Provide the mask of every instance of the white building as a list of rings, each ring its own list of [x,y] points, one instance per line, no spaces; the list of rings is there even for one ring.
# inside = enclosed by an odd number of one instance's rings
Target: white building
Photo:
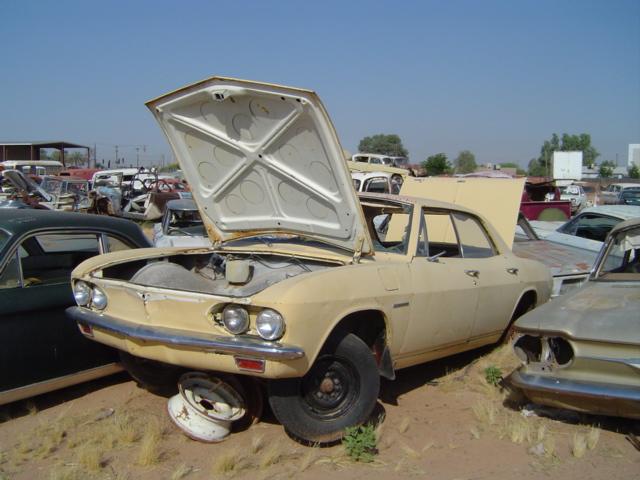
[[[628,167],[631,167],[632,163],[634,163],[639,166],[640,166],[640,144],[629,144],[628,157]]]

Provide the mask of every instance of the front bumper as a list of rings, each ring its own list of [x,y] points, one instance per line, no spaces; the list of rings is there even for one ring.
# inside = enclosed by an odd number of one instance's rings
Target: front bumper
[[[305,352],[301,348],[276,342],[270,342],[252,337],[231,337],[206,334],[164,327],[139,325],[98,313],[83,307],[69,307],[66,311],[66,315],[81,325],[88,326],[93,329],[117,335],[121,337],[139,342],[196,350],[220,354],[249,356],[279,361],[286,360],[295,360],[305,357]]]
[[[529,399],[536,403],[583,412],[640,419],[640,388],[622,385],[577,381],[526,373],[517,370],[510,377],[510,383],[524,391]]]

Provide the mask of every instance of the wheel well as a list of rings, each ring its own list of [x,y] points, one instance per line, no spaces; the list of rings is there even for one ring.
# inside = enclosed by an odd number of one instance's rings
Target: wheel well
[[[518,303],[513,313],[510,324],[512,323],[521,316],[525,313],[537,305],[537,295],[535,291],[529,290],[523,294]]]
[[[335,327],[331,335],[332,338],[337,335],[342,336],[348,333],[353,333],[366,343],[369,347],[373,348],[375,342],[381,332],[384,333],[386,327],[383,312],[376,310],[364,310],[349,314],[340,321]]]

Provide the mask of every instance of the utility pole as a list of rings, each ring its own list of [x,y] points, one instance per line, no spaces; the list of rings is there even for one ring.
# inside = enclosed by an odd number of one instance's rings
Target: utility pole
[[[137,146],[136,149],[136,168],[139,168],[139,146]]]
[[[117,165],[118,161],[118,145],[115,145],[115,162]]]

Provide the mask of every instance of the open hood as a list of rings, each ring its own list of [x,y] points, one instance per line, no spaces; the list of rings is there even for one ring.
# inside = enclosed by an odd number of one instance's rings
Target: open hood
[[[53,201],[53,197],[22,172],[18,170],[5,170],[1,172],[2,176],[6,179],[19,191],[25,192],[27,194],[35,194],[42,198],[44,201],[49,202]]]
[[[158,98],[147,103],[165,133],[188,182],[212,242],[219,243],[239,238],[271,233],[297,234],[313,238],[353,252],[365,254],[373,252],[371,242],[335,130],[318,96],[312,91],[228,78],[214,77]]]

